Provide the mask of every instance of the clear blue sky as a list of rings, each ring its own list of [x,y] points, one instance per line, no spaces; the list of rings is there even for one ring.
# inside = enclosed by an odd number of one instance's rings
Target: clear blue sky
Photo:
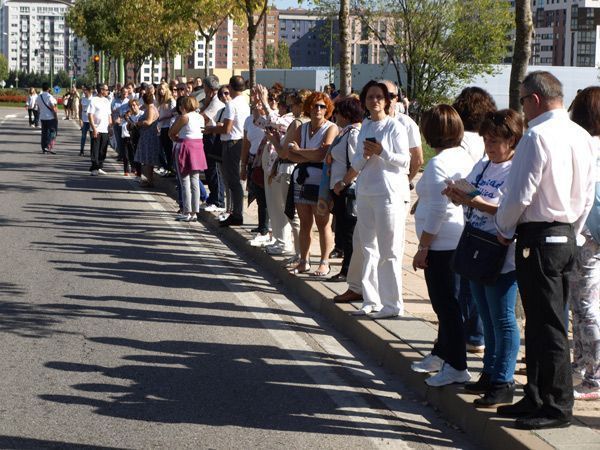
[[[298,0],[271,0],[271,3],[275,5],[278,9],[286,9],[290,7],[297,8],[299,7],[298,2]],[[302,3],[302,8],[310,8],[310,1],[308,0],[303,0]]]

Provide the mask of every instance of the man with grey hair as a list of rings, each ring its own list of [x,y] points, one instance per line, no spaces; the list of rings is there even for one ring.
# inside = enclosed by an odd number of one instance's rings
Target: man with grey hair
[[[225,211],[224,194],[224,181],[219,166],[219,162],[208,153],[206,154],[207,166],[205,174],[210,193],[205,204],[201,205],[201,209],[210,212],[221,212]],[[206,118],[210,119],[210,123],[214,125],[217,121],[216,118],[219,112],[224,109],[225,105],[218,97],[217,93],[220,87],[220,79],[215,75],[208,75],[203,82],[203,86],[205,97],[202,103],[201,111]],[[221,145],[215,134],[204,133],[204,148],[207,149],[215,145]]]
[[[594,145],[589,133],[570,120],[564,106],[561,82],[548,72],[536,71],[527,75],[520,86],[520,100],[529,128],[517,146],[511,169],[495,219],[499,241],[506,245],[517,236],[515,260],[518,284],[526,316],[525,337],[527,380],[524,398],[514,405],[498,407],[498,415],[517,418],[516,427],[522,429],[537,429],[570,426],[574,400],[565,308],[568,295],[568,274],[573,266],[576,245],[575,236],[579,234],[593,202],[593,189]]]

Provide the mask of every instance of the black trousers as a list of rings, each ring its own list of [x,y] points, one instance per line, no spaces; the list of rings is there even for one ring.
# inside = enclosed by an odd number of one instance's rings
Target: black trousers
[[[343,250],[344,254],[343,261],[342,261],[340,273],[347,275],[353,250],[352,240],[355,227],[357,222],[357,218],[348,215],[346,209],[346,197],[343,191],[339,197],[332,189],[331,193],[333,200],[333,212],[335,219],[335,226],[336,248]]]
[[[29,124],[37,127],[39,124],[39,111],[36,109],[29,109],[28,107]]]
[[[427,260],[428,266],[425,270],[425,279],[431,303],[439,321],[437,342],[431,352],[442,359],[456,370],[463,370],[467,369],[466,352],[466,344],[464,339],[463,320],[457,297],[458,291],[458,278],[451,268],[451,259],[454,251],[437,251],[429,250]]]
[[[224,183],[222,174],[221,174],[216,160],[206,154],[207,168],[205,174],[207,184],[210,192],[207,200],[207,204],[213,204],[219,207],[224,207]]]
[[[525,393],[531,402],[539,408],[542,415],[549,417],[571,419],[574,400],[568,338],[564,314],[568,297],[568,275],[574,263],[576,248],[575,238],[572,224],[555,223],[524,223],[517,227],[516,261],[517,280],[522,299],[526,319],[525,336],[527,383]]]
[[[103,163],[106,157],[107,150],[109,139],[109,133],[98,133],[96,138],[92,137],[91,144],[91,164],[90,171],[95,170],[101,169],[103,167]]]
[[[173,165],[173,144],[172,140],[168,137],[169,127],[163,127],[160,131],[161,157],[161,162],[166,170],[172,171],[174,166]]]
[[[52,134],[57,132],[58,122],[55,118],[50,120],[41,120],[42,129],[41,132],[41,146],[42,150],[47,151],[49,148],[52,137]]]

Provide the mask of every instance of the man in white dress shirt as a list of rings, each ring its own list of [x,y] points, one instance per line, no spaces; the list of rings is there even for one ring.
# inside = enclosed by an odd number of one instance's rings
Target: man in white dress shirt
[[[112,128],[112,119],[111,102],[107,97],[109,90],[106,84],[97,85],[98,95],[92,98],[88,107],[87,113],[92,135],[91,150],[91,163],[90,172],[93,177],[99,174],[105,174],[102,168],[106,156],[109,139],[109,132]]]
[[[43,83],[42,88],[42,93],[37,97],[36,102],[39,112],[42,126],[41,141],[42,153],[44,154],[48,153],[55,154],[54,145],[58,126],[57,111],[57,102],[50,92],[51,88],[49,83]]]
[[[527,376],[524,398],[516,404],[497,408],[500,415],[517,418],[516,427],[522,429],[537,429],[569,426],[572,417],[573,389],[565,309],[567,300],[568,274],[573,264],[576,246],[575,237],[580,231],[593,202],[593,144],[590,135],[582,128],[572,122],[563,106],[563,95],[561,82],[548,72],[537,71],[526,75],[520,89],[520,99],[529,128],[518,145],[504,195],[495,218],[500,241],[506,244],[517,235],[516,260],[517,279],[526,317],[525,335]]]

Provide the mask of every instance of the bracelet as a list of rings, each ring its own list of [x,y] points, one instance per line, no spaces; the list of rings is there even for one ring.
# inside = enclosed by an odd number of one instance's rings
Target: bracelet
[[[420,244],[418,244],[418,251],[425,251],[429,249],[429,246],[424,246]]]

